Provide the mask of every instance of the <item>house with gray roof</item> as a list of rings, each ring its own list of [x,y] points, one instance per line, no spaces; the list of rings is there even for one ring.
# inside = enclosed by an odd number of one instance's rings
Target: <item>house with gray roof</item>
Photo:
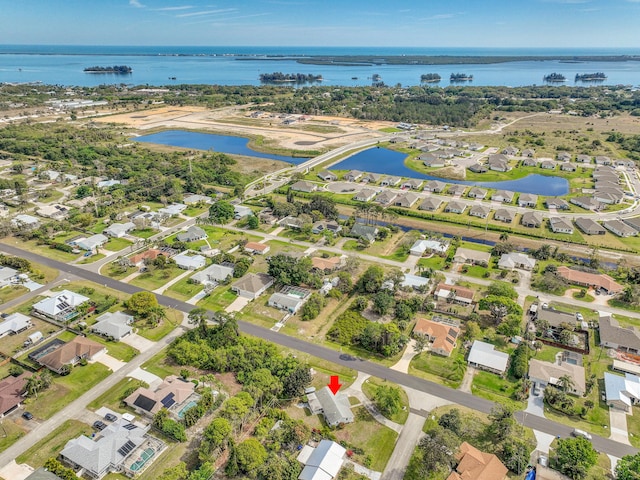
[[[386,187],[392,187],[397,185],[401,182],[401,178],[396,176],[386,176],[380,183],[381,186]]]
[[[220,283],[229,279],[233,278],[234,270],[233,265],[225,264],[226,265],[213,264],[190,277],[190,282],[206,285],[210,285],[215,286]]]
[[[502,208],[504,209],[499,209],[495,211],[494,215],[494,219],[505,223],[511,223],[515,217],[515,214],[509,210]]]
[[[469,365],[498,374],[502,374],[506,371],[509,360],[509,354],[495,350],[495,346],[491,344],[477,340],[476,339],[473,343],[468,356],[468,361]]]
[[[363,172],[362,172],[358,170],[352,170],[348,172],[343,176],[343,180],[354,182],[361,178],[363,176]]]
[[[462,247],[458,247],[453,258],[454,262],[459,263],[466,263],[476,265],[480,265],[487,266],[490,260],[491,255],[490,252],[485,252]]]
[[[513,201],[514,196],[514,192],[505,190],[498,190],[492,195],[491,200],[493,201],[497,201],[503,203],[512,203]]]
[[[529,207],[534,208],[537,206],[538,196],[534,194],[526,193],[521,193],[518,199],[518,205],[521,207]]]
[[[249,273],[235,282],[230,289],[239,295],[239,296],[253,300],[257,298],[269,288],[274,282],[273,277],[263,273],[253,274],[255,273]]]
[[[492,209],[488,207],[483,205],[474,205],[470,208],[469,215],[472,216],[484,219],[486,219],[489,215]]]
[[[514,269],[531,270],[535,267],[536,261],[535,259],[525,254],[518,252],[510,252],[502,255],[498,263],[498,267],[502,269]]]
[[[545,204],[547,208],[552,209],[550,208],[554,208],[557,210],[568,210],[570,207],[568,203],[568,202],[563,199],[559,198],[549,198],[545,200]]]
[[[608,230],[620,237],[628,237],[637,235],[638,231],[633,228],[626,223],[619,220],[606,220],[602,222],[602,225]]]
[[[40,221],[37,218],[27,214],[17,214],[11,221],[11,223],[14,228],[27,229],[32,229],[36,228],[40,225]]]
[[[494,154],[489,156],[487,163],[489,169],[493,171],[504,172],[511,170],[511,165],[510,167],[508,158],[501,154]]]
[[[596,210],[601,207],[601,203],[592,197],[581,196],[579,197],[574,197],[570,199],[570,202],[584,209],[589,210]]]
[[[301,180],[300,180],[291,185],[290,189],[294,191],[299,191],[305,193],[310,193],[316,191],[318,187],[316,184],[307,181]]]
[[[186,242],[184,243],[199,241],[197,240],[202,240],[207,238],[207,234],[201,227],[193,225],[191,226],[184,232],[177,234],[176,239],[180,242]]]
[[[192,254],[188,251],[184,251],[173,257],[173,259],[178,267],[185,270],[194,270],[198,269],[202,267],[206,264],[206,259],[204,256],[197,254]]]
[[[318,177],[325,181],[336,181],[338,177],[334,173],[327,170],[324,170],[318,173]]]
[[[612,163],[611,159],[607,156],[596,156],[595,159],[595,163],[598,165],[611,165]]]
[[[599,318],[599,327],[600,345],[604,347],[609,348],[636,355],[640,354],[640,330],[636,327],[621,327],[617,320],[613,319],[610,315],[606,315]]]
[[[521,166],[526,167],[536,167],[538,163],[536,159],[534,158],[524,158],[521,163]]]
[[[469,191],[467,195],[468,197],[473,198],[479,199],[481,200],[485,198],[487,194],[487,190],[482,188],[476,187],[472,187]]]
[[[380,204],[383,205],[387,205],[393,202],[393,200],[397,197],[396,193],[390,190],[384,190],[375,197],[375,202]]]
[[[444,210],[446,212],[459,214],[463,213],[466,209],[467,205],[461,202],[450,201],[447,205]]]
[[[488,167],[484,164],[478,163],[476,163],[472,165],[467,168],[472,172],[477,173],[485,173],[488,171]]]
[[[573,164],[569,162],[566,162],[561,164],[560,169],[563,171],[575,172],[577,169],[577,167]]]
[[[590,155],[582,154],[578,154],[575,160],[576,162],[581,163],[591,163],[592,158]]]
[[[75,242],[75,245],[79,248],[86,251],[93,251],[107,243],[109,239],[105,235],[101,234],[97,234],[86,238],[82,239]]]
[[[58,321],[67,321],[73,318],[77,315],[76,308],[90,300],[89,298],[68,290],[64,290],[34,304],[32,307],[35,313],[39,314]]]
[[[568,221],[560,217],[549,217],[549,225],[552,232],[556,233],[573,234],[574,230],[572,224]]]
[[[353,199],[357,201],[366,202],[370,201],[376,196],[377,192],[376,190],[365,188],[356,194],[353,198]]]
[[[335,428],[341,424],[352,423],[354,418],[348,398],[344,392],[340,391],[335,395],[329,390],[328,385],[313,393],[307,394],[308,403],[312,414],[322,414],[326,422],[330,427]]]
[[[90,327],[92,331],[104,337],[118,341],[122,338],[132,333],[132,325],[134,321],[134,317],[126,314],[121,311],[115,312],[107,312],[98,317],[96,323]]]
[[[519,153],[519,149],[517,147],[511,146],[507,146],[509,147],[504,148],[501,153],[504,155],[509,155],[514,156],[518,154]]]
[[[438,209],[442,204],[443,202],[441,199],[433,197],[429,197],[424,200],[419,206],[419,210],[434,211]]]
[[[269,306],[280,310],[284,310],[294,315],[304,304],[311,294],[309,290],[299,287],[285,286],[280,292],[276,292],[271,295],[268,301]]]
[[[168,217],[175,217],[181,214],[187,207],[185,204],[179,203],[173,203],[169,205],[158,210],[158,214]]]
[[[136,228],[135,224],[132,222],[128,222],[124,223],[113,223],[103,230],[103,234],[110,237],[117,238],[121,238],[127,235],[128,233]]]
[[[182,202],[186,205],[209,204],[213,204],[213,199],[209,196],[197,194],[185,194]]]
[[[550,327],[557,329],[564,328],[565,325],[569,325],[572,327],[576,327],[576,319],[575,314],[568,313],[550,308],[539,308],[536,312],[536,320],[541,320],[547,322]]]
[[[351,228],[350,233],[350,237],[361,238],[365,240],[369,243],[373,243],[376,239],[378,232],[378,228],[374,226],[362,224],[363,223],[355,223]]]
[[[443,167],[447,164],[444,156],[436,155],[429,153],[419,156],[418,160],[423,162],[423,165],[430,168],[438,168]]]
[[[537,228],[541,226],[543,221],[542,215],[536,211],[532,212],[528,211],[523,214],[521,218],[521,224],[526,227],[531,228]]]
[[[13,335],[21,332],[28,329],[32,326],[31,318],[19,312],[16,312],[12,314],[7,316],[0,324],[0,338],[1,338],[7,335]]]
[[[535,150],[530,148],[528,149],[523,150],[521,155],[524,157],[528,157],[530,158],[535,156]]]
[[[435,193],[440,193],[444,191],[447,185],[445,182],[443,182],[435,180],[430,180],[425,183],[424,187],[424,191],[427,191]]]
[[[422,184],[422,180],[416,179],[408,179],[402,183],[401,187],[413,190],[415,190],[419,189]]]
[[[407,193],[399,195],[394,199],[393,204],[395,206],[406,208],[410,208],[421,198],[418,194],[411,192],[407,192]]]
[[[604,204],[617,204],[621,202],[624,198],[624,191],[617,187],[602,187],[596,186],[596,190],[593,196],[595,200]]]
[[[622,221],[631,227],[638,231],[640,231],[640,217],[632,217],[630,218],[624,218]]]
[[[448,194],[455,196],[462,196],[466,190],[467,186],[459,184],[453,184],[451,185],[450,185],[447,191]]]
[[[550,160],[544,160],[540,162],[540,168],[549,170],[553,170],[556,168],[556,164],[554,161]]]
[[[381,174],[373,173],[367,173],[361,178],[361,182],[364,183],[377,183],[381,180],[383,176]]]
[[[607,232],[600,224],[589,218],[576,218],[574,221],[577,227],[584,233],[590,235],[603,235]]]
[[[563,151],[558,153],[556,157],[559,161],[570,161],[572,157],[572,156],[569,152]]]

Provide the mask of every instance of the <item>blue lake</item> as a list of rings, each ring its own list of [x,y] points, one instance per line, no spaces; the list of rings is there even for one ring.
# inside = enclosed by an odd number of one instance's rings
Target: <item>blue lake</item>
[[[408,155],[384,148],[372,148],[360,152],[331,167],[331,170],[348,170],[355,169],[371,173],[385,174],[397,176],[429,180],[439,180],[454,184],[472,185],[484,187],[509,190],[524,193],[528,193],[546,196],[559,196],[566,195],[569,191],[569,184],[567,180],[561,177],[532,174],[517,180],[490,182],[477,182],[447,179],[422,173],[409,168],[403,163]]]
[[[170,146],[219,152],[229,154],[233,154],[270,159],[285,162],[296,165],[305,162],[308,158],[284,156],[265,153],[254,150],[248,147],[250,139],[245,137],[241,137],[193,132],[178,130],[169,130],[161,132],[138,137],[133,140],[145,143],[152,143]]]

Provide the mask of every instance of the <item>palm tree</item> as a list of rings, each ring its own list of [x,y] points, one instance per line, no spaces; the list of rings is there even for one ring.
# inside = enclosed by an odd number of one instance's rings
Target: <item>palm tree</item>
[[[509,234],[506,232],[502,232],[499,238],[500,241],[506,242],[509,238]]]
[[[563,392],[567,392],[568,390],[572,390],[575,386],[575,384],[572,378],[568,375],[562,375],[558,380],[558,386]]]

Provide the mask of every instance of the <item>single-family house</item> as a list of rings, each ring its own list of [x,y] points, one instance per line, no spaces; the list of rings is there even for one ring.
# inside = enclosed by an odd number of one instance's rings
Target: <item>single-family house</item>
[[[588,235],[604,235],[607,231],[600,224],[589,218],[577,218],[573,221],[575,221],[576,226],[584,233]]]
[[[231,290],[238,294],[239,296],[253,300],[257,298],[269,288],[274,282],[273,277],[263,273],[253,274],[255,273],[249,273],[232,284]]]
[[[49,218],[55,220],[61,220],[67,218],[71,209],[69,207],[59,204],[54,204],[50,205],[42,205],[34,212],[38,215],[45,218]]]
[[[213,264],[189,277],[191,282],[215,287],[219,283],[229,280],[233,278],[234,268],[233,264]]]
[[[521,224],[526,227],[531,228],[537,228],[541,226],[543,219],[541,214],[537,212],[532,212],[528,211],[523,214],[521,218]]]
[[[362,202],[368,202],[372,200],[377,194],[377,191],[372,189],[365,188],[356,194],[353,198],[354,200]]]
[[[334,395],[326,386],[317,391],[307,394],[309,408],[312,414],[322,414],[326,422],[330,427],[334,428],[342,424],[352,423],[354,418],[347,395],[342,390]]]
[[[513,146],[509,146],[505,148],[504,148],[501,153],[504,155],[509,155],[514,156],[518,154],[519,153],[519,149]]]
[[[549,170],[553,170],[556,168],[556,164],[554,161],[550,160],[544,160],[540,162],[540,168]]]
[[[567,201],[563,199],[557,198],[549,198],[545,200],[545,204],[548,209],[552,209],[553,208],[557,210],[568,210],[570,207]]]
[[[479,163],[475,163],[468,167],[471,172],[476,173],[485,173],[488,171],[488,167],[484,164]]]
[[[206,239],[208,235],[201,227],[193,225],[191,226],[184,232],[177,234],[176,238],[179,242],[183,242],[187,243],[201,240]]]
[[[586,391],[585,369],[582,365],[567,361],[563,361],[561,354],[556,357],[556,362],[554,363],[533,359],[529,360],[529,371],[528,376],[531,382],[537,384],[543,388],[550,384],[559,387],[568,388],[567,392],[579,396],[583,396]],[[563,377],[568,377],[573,381],[568,385],[562,385],[559,380]]]
[[[429,154],[424,154],[418,157],[418,160],[423,162],[424,166],[432,168],[436,168],[445,167],[446,163],[445,157],[428,153]]]
[[[495,346],[491,344],[477,340],[476,339],[473,343],[468,356],[468,363],[473,367],[489,371],[500,375],[504,374],[507,368],[509,357],[507,353],[500,352],[495,350]]]
[[[521,166],[526,167],[536,167],[538,164],[537,160],[534,158],[524,158],[521,163]]]
[[[455,326],[420,318],[416,323],[413,332],[414,336],[422,336],[427,340],[429,351],[445,357],[449,357],[457,345],[456,343],[457,339],[460,334],[460,329]]]
[[[276,292],[272,294],[268,301],[269,306],[295,314],[304,304],[311,294],[309,290],[300,287],[286,286],[279,292]]]
[[[151,262],[157,258],[158,256],[163,255],[166,257],[170,257],[171,256],[169,251],[156,249],[149,249],[133,256],[128,259],[128,264],[131,266],[140,266],[147,262]]]
[[[494,219],[505,223],[511,223],[515,217],[515,214],[511,211],[507,209],[499,209],[495,211],[494,215]]]
[[[493,171],[504,172],[511,170],[508,158],[501,154],[493,154],[488,157],[487,164],[489,169]]]
[[[294,191],[297,191],[307,193],[311,193],[317,190],[317,186],[315,183],[307,182],[309,181],[300,180],[291,185],[290,189]]]
[[[432,253],[436,253],[440,255],[444,255],[447,251],[449,246],[449,243],[443,240],[419,239],[413,245],[410,249],[410,255],[422,256],[426,252]]]
[[[424,186],[424,191],[427,191],[435,193],[440,193],[444,191],[447,185],[445,182],[438,181],[436,180],[430,180],[432,181],[427,181]]]
[[[234,208],[234,219],[238,220],[243,218],[249,216],[253,215],[253,210],[249,207],[244,206],[240,205],[235,205]]]
[[[103,234],[109,237],[117,238],[121,238],[125,236],[137,227],[133,222],[127,222],[125,223],[113,223],[103,230]]]
[[[351,228],[349,235],[352,237],[365,239],[364,240],[369,243],[373,243],[378,235],[378,228],[374,226],[362,224],[363,223],[355,223]]]
[[[464,185],[457,184],[454,184],[450,185],[447,191],[448,194],[454,196],[462,196],[464,193],[467,187]]]
[[[348,172],[343,176],[343,180],[354,182],[361,178],[363,174],[363,172],[356,170],[352,170]]]
[[[566,162],[570,161],[572,159],[572,155],[569,152],[563,151],[559,152],[558,152],[556,157],[558,161]]]
[[[320,257],[312,257],[312,267],[322,272],[329,271],[333,271],[341,267],[343,263],[343,258],[338,256],[326,258]]]
[[[514,192],[505,190],[498,190],[492,195],[491,200],[503,203],[512,203],[513,201],[514,196]]]
[[[422,184],[422,180],[414,179],[408,179],[402,183],[401,188],[406,189],[416,190],[419,189]]]
[[[1,418],[12,412],[20,406],[25,397],[27,380],[32,374],[25,372],[17,376],[9,376],[1,380],[0,381],[0,418]]]
[[[13,335],[21,332],[26,330],[32,326],[31,318],[28,316],[18,312],[16,312],[7,316],[0,324],[0,338],[1,338],[7,335]]]
[[[599,328],[600,345],[607,348],[610,348],[635,355],[640,355],[640,330],[636,327],[621,327],[618,321],[614,319],[609,315],[600,316],[598,324]]]
[[[609,157],[605,156],[596,156],[595,159],[595,163],[598,165],[611,165],[612,163],[611,159]]]
[[[32,308],[35,313],[57,321],[66,322],[77,316],[76,308],[89,301],[89,298],[68,290],[63,290],[34,304]]]
[[[555,308],[539,308],[536,312],[536,320],[540,320],[546,322],[551,327],[555,329],[563,329],[567,325],[575,328],[577,320],[574,314],[569,313],[553,309]]]
[[[89,238],[84,238],[75,242],[75,245],[79,248],[86,251],[92,252],[101,247],[109,241],[108,237],[102,234],[98,234],[90,236]]]
[[[100,189],[104,189],[112,187],[116,185],[120,185],[122,181],[113,179],[109,179],[107,180],[99,181],[96,186]]]
[[[606,220],[602,222],[602,225],[608,230],[620,237],[628,237],[637,235],[638,231],[627,224],[619,220]]]
[[[579,163],[591,163],[592,158],[590,155],[582,154],[578,154],[575,161]]]
[[[328,221],[322,220],[317,222],[312,225],[312,233],[317,234],[327,231],[336,234],[342,231],[342,226],[336,221]]]
[[[189,270],[194,270],[198,269],[202,267],[206,264],[206,259],[204,256],[197,254],[192,254],[188,251],[184,251],[173,257],[173,259],[178,267],[182,269]]]
[[[62,342],[57,339],[41,347],[35,352],[29,354],[30,359],[56,373],[61,374],[74,366],[84,360],[90,361],[102,354],[106,352],[106,347],[101,344],[82,336],[76,336],[74,339],[66,343]]]
[[[491,209],[488,207],[483,205],[474,205],[470,208],[469,215],[472,216],[480,218],[485,219],[490,215]]]
[[[622,221],[631,227],[638,231],[640,231],[640,217],[632,217],[630,218],[624,218]]]
[[[487,266],[489,263],[491,255],[490,252],[485,252],[477,250],[467,249],[469,248],[458,247],[455,253],[454,258],[454,262],[459,263],[466,263],[470,264]]]
[[[18,271],[12,268],[0,265],[0,289],[13,283],[17,283],[19,280],[19,275],[20,275]]]
[[[560,165],[560,169],[563,171],[574,172],[577,170],[577,167],[573,164],[569,162],[565,162]]]
[[[430,197],[431,198],[426,198],[420,205],[418,208],[421,210],[434,211],[438,209],[441,205],[443,202],[442,200],[438,198]]]
[[[591,273],[573,269],[566,266],[559,266],[557,269],[557,274],[563,278],[569,283],[587,287],[599,288],[601,290],[605,290],[609,295],[613,295],[619,293],[623,290],[623,286],[618,283],[608,275],[604,274]]]
[[[482,188],[476,187],[472,187],[469,191],[467,195],[468,197],[473,198],[479,199],[481,200],[485,198],[487,194],[487,190]]]
[[[192,401],[198,399],[199,395],[195,391],[195,384],[180,377],[173,375],[169,375],[154,390],[144,387],[140,387],[123,400],[124,404],[133,409],[139,414],[145,416],[152,417],[164,408],[174,415],[178,416],[181,409]]]
[[[392,205],[405,208],[410,208],[421,198],[417,193],[410,192],[398,195],[394,200]]]
[[[521,207],[528,207],[535,208],[537,205],[538,200],[538,196],[534,194],[526,193],[521,193],[518,199],[518,205]]]
[[[367,173],[361,178],[361,182],[366,183],[377,183],[382,179],[382,175],[381,174],[373,173]]]
[[[305,445],[296,459],[305,466],[299,475],[298,480],[332,480],[337,477],[345,458],[346,449],[337,443],[330,440],[323,439],[315,448]]]
[[[401,178],[396,176],[386,176],[380,183],[380,185],[384,187],[392,187],[397,185],[401,182]]]
[[[447,205],[444,210],[446,212],[452,213],[461,214],[465,211],[467,206],[466,204],[461,202],[452,201],[447,204]]]
[[[12,226],[18,229],[29,230],[37,228],[40,224],[40,222],[37,218],[30,215],[24,214],[17,214],[11,221]]]
[[[601,187],[597,184],[593,198],[597,201],[603,204],[608,204],[608,205],[620,203],[624,198],[624,192],[621,188],[617,187]]]
[[[606,403],[610,408],[614,408],[628,413],[632,413],[632,407],[640,403],[640,377],[627,373],[623,376],[613,374],[609,372],[604,373]]]
[[[95,324],[91,326],[91,330],[101,336],[118,341],[122,338],[132,333],[132,325],[134,321],[134,317],[121,311],[114,312],[107,312],[98,317]]]
[[[450,473],[446,480],[504,480],[507,476],[508,470],[496,455],[483,452],[466,442],[462,442],[459,451],[456,455],[457,465],[454,470]]]
[[[564,219],[560,217],[549,217],[549,225],[552,232],[556,233],[573,234],[574,229],[570,221]]]
[[[456,285],[451,285],[443,283],[439,283],[434,290],[434,294],[435,298],[441,301],[452,301],[459,304],[466,305],[473,303],[474,291],[468,288]]]
[[[90,437],[83,435],[68,441],[60,453],[60,459],[75,470],[83,472],[83,476],[93,479],[99,480],[111,472],[124,474],[131,477],[136,476],[149,466],[165,447],[163,442],[148,435],[148,427],[142,427],[131,423],[120,417],[101,431],[99,435]]]
[[[429,278],[418,275],[408,274],[404,274],[402,279],[399,284],[400,287],[408,289],[421,290],[426,289],[429,284]]]
[[[197,194],[193,194],[187,193],[183,198],[183,203],[189,206],[201,204],[213,204],[213,198],[209,196]]]
[[[526,157],[531,158],[535,156],[535,150],[530,148],[528,149],[523,150],[521,155],[524,157]]]
[[[375,197],[375,202],[380,204],[383,205],[387,205],[391,203],[397,197],[396,193],[390,190],[384,190]]]
[[[510,253],[502,254],[497,266],[502,269],[513,269],[532,270],[535,266],[536,260],[528,255],[518,252],[512,252]]]
[[[167,218],[179,216],[187,207],[187,205],[180,203],[173,203],[165,207],[158,209],[158,214]]]
[[[338,177],[334,173],[327,170],[324,170],[319,173],[318,172],[318,177],[324,181],[336,181]]]
[[[277,222],[279,226],[291,229],[300,229],[304,226],[304,222],[302,218],[296,216],[290,215],[283,218]]]

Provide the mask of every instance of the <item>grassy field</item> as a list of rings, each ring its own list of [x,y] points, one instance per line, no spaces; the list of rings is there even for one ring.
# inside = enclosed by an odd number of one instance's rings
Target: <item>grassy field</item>
[[[183,278],[165,290],[164,294],[170,297],[175,298],[182,301],[186,301],[188,300],[198,293],[204,289],[203,284],[192,283],[189,281],[191,276],[186,276],[188,277]]]
[[[461,350],[461,348],[457,348],[450,357],[445,357],[428,352],[423,352],[413,358],[410,364],[409,373],[416,376],[421,377],[452,388],[459,388],[466,369],[466,363],[464,360],[464,354]]]
[[[512,405],[518,409],[522,409],[526,408],[525,402],[519,402],[513,399],[513,395],[518,387],[515,379],[505,379],[492,373],[483,371],[477,371],[474,377],[472,385],[472,393],[477,396],[490,400]]]
[[[88,409],[95,410],[104,406],[113,410],[124,412],[125,411],[121,406],[121,401],[124,397],[124,393],[129,389],[135,386],[139,386],[139,381],[136,380],[130,377],[126,377],[104,393],[88,404]]]
[[[124,278],[137,271],[139,269],[136,267],[122,267],[114,262],[112,262],[107,264],[102,267],[100,272],[101,274],[117,280],[121,280]]]
[[[0,451],[3,451],[14,443],[26,434],[25,430],[18,425],[12,421],[3,420],[1,425],[2,425],[3,434],[0,438]]]
[[[143,369],[162,378],[171,375],[179,375],[180,370],[184,367],[175,364],[167,357],[166,352],[160,352],[142,365]]]
[[[53,249],[46,245],[38,245],[35,240],[28,240],[18,239],[14,237],[4,237],[0,242],[21,248],[21,249],[59,261],[66,263],[70,262],[78,258],[79,254],[68,253],[57,249]]]
[[[103,248],[113,252],[117,252],[131,246],[132,242],[126,239],[122,238],[111,238],[104,246]]]
[[[171,266],[164,269],[154,269],[144,273],[131,280],[130,284],[137,286],[146,290],[152,291],[161,287],[181,274],[185,272],[185,271],[176,266]]]
[[[25,463],[34,468],[42,467],[49,458],[56,458],[67,442],[71,439],[83,435],[90,436],[92,432],[91,426],[76,420],[67,420],[59,427],[15,459],[18,464]]]
[[[237,295],[231,291],[229,286],[219,286],[211,293],[197,303],[197,307],[202,307],[214,311],[222,311],[236,299]]]
[[[141,323],[136,325],[139,335],[149,340],[156,342],[163,338],[167,335],[181,323],[183,317],[182,313],[171,308],[167,309],[165,317],[157,326],[153,327]]]
[[[109,355],[123,362],[128,362],[141,352],[136,349],[122,342],[111,341],[97,335],[89,334],[88,338],[106,346]]]
[[[159,231],[151,228],[147,228],[143,229],[137,229],[131,232],[131,235],[141,238],[146,239],[158,233],[159,233]]]
[[[405,424],[409,413],[409,401],[406,392],[401,388],[394,384],[389,383],[376,377],[370,377],[363,383],[362,388],[363,393],[371,400],[374,401],[377,389],[383,386],[390,386],[398,389],[400,393],[402,407],[400,411],[394,414],[386,416],[391,420],[400,424]]]
[[[0,304],[3,304],[21,296],[30,291],[27,288],[19,285],[10,285],[0,289]]]

